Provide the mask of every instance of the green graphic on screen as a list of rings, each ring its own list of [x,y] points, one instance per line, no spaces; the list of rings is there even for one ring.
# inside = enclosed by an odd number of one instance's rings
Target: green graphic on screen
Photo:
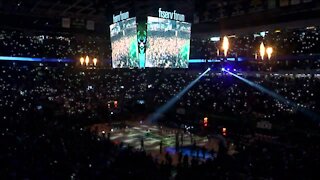
[[[112,67],[115,68],[132,68],[139,67],[139,57],[138,50],[137,33],[136,18],[131,18],[120,22],[110,25],[110,36],[111,40],[112,56]]]
[[[148,67],[173,68],[188,68],[188,65],[190,50],[191,24],[189,23],[160,18],[154,17],[148,17],[147,24],[147,38],[146,59],[145,66]]]
[[[139,64],[140,68],[144,68],[145,67],[146,53],[146,49],[147,35],[147,31],[146,22],[144,21],[145,22],[138,23],[138,31],[137,36],[138,42],[139,58]]]

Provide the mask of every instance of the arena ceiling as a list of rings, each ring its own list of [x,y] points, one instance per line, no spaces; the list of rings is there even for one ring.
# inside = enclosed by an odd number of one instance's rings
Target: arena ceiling
[[[172,10],[174,9],[183,13],[192,18],[195,13],[202,18],[211,21],[215,21],[220,14],[218,13],[223,13],[228,16],[232,16],[243,11],[251,11],[251,8],[268,8],[269,4],[268,3],[274,0],[229,0],[225,1],[219,0],[26,0],[28,1],[20,0],[0,0],[0,12],[5,13],[12,13],[30,15],[53,16],[62,16],[101,17],[115,13],[122,10],[122,11],[127,10],[138,16],[141,14],[146,14],[160,7]],[[319,4],[319,2],[312,0],[303,0],[304,1],[315,2],[308,7],[313,8]],[[295,9],[304,8],[302,3],[295,7]],[[300,2],[300,0],[294,0]],[[278,2],[277,0],[273,2]],[[286,0],[290,2],[292,1]]]
[[[184,13],[193,13],[194,0],[174,0],[176,1],[166,0],[126,0],[30,0],[26,1],[20,0],[0,0],[0,12],[8,14],[15,14],[36,15],[50,17],[50,16],[55,17],[65,16],[76,17],[90,17],[101,18],[106,16],[111,15],[116,12],[121,11],[127,10],[137,15],[144,14],[156,7],[166,7],[173,8],[179,10],[184,10]]]
[[[62,16],[79,17],[93,17],[97,18],[103,15],[105,11],[104,3],[100,3],[103,1],[91,0],[30,0],[26,1],[18,0],[0,0],[0,8],[2,13],[9,14],[16,14],[36,16],[47,17],[58,17]]]
[[[0,13],[10,15],[12,14],[39,17],[46,17],[50,18],[65,17],[90,19],[102,24],[112,24],[112,15],[121,11],[130,11],[130,16],[143,17],[156,13],[159,7],[170,10],[176,10],[186,15],[187,21],[194,23],[193,31],[200,32],[216,31],[220,29],[232,29],[243,26],[247,27],[265,24],[273,24],[279,21],[290,21],[293,19],[320,18],[320,2],[315,0],[303,0],[312,2],[297,5],[291,7],[277,8],[270,10],[268,2],[273,0],[229,0],[225,1],[219,0],[25,0],[0,0]],[[273,2],[280,2],[275,0]]]

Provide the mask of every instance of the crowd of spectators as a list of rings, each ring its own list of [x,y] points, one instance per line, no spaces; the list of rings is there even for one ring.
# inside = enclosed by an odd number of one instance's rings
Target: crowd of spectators
[[[19,30],[5,29],[1,29],[0,32],[0,55],[3,56],[30,57],[43,58],[43,57],[48,58],[75,59],[79,59],[80,56],[88,55],[93,56],[100,56],[105,57],[107,56],[106,52],[107,52],[106,40],[98,36],[89,35],[89,36],[78,35],[67,33],[62,33],[34,32]]]
[[[127,34],[125,37],[118,38],[117,40],[112,40],[112,63],[114,68],[118,68],[139,67],[138,56],[136,51],[138,50],[137,47],[136,36]]]
[[[319,53],[319,27],[308,27],[300,29],[281,29],[274,31],[269,31],[256,33],[236,35],[229,38],[230,42],[229,57],[239,57],[249,62],[245,64],[245,68],[251,68],[251,70],[259,70],[255,63],[262,62],[259,55],[259,47],[262,41],[266,46],[270,46],[274,48],[273,58],[268,63],[272,64],[274,70],[279,69],[316,69],[320,68]],[[5,56],[59,58],[79,59],[79,57],[87,55],[98,57],[98,59],[111,60],[111,52],[113,53],[113,59],[117,59],[130,56],[129,52],[125,51],[128,55],[121,53],[119,46],[123,46],[123,42],[118,45],[114,44],[115,48],[111,51],[111,45],[107,45],[106,38],[91,35],[87,36],[77,35],[66,33],[57,33],[29,32],[21,30],[1,29],[0,34],[1,43],[0,44],[0,55]],[[148,43],[146,56],[147,66],[155,66],[154,61],[164,67],[186,66],[181,53],[187,42],[184,38],[173,39],[153,36],[148,38],[147,45]],[[190,59],[217,59],[218,56],[222,57],[221,45],[221,41],[212,41],[208,39],[191,38],[191,42]],[[137,66],[135,59],[135,64],[130,66]],[[118,62],[115,66],[121,66]],[[162,43],[162,47],[157,45]],[[125,47],[131,44],[127,43]],[[129,48],[121,48],[124,50]],[[220,52],[216,51],[220,48]]]
[[[275,47],[277,58],[307,56],[307,60],[277,61],[264,64],[255,63],[239,64],[230,70],[292,102],[291,104],[284,104],[229,74],[220,71],[211,71],[199,80],[158,122],[163,125],[177,127],[186,127],[193,132],[203,136],[207,135],[214,136],[221,133],[221,126],[225,129],[222,135],[228,144],[219,146],[216,159],[208,159],[204,162],[195,157],[183,156],[175,167],[169,155],[163,160],[155,159],[147,152],[126,147],[122,143],[116,144],[89,131],[93,124],[120,122],[126,119],[134,119],[138,117],[146,117],[167,102],[202,73],[194,69],[120,69],[88,68],[77,66],[73,64],[58,64],[5,62],[0,64],[0,143],[0,178],[9,179],[173,179],[319,179],[319,174],[316,170],[320,168],[319,144],[320,84],[319,61],[311,57],[319,51],[318,37],[319,29],[315,27],[301,30],[269,32],[264,36],[238,36],[230,39],[231,48],[230,55],[253,57],[263,39],[265,44]],[[51,57],[70,58],[86,54],[101,54],[102,48],[93,37],[83,39],[69,34],[59,36],[34,33],[27,35],[24,31],[10,30],[0,30],[0,56]],[[215,57],[219,43],[192,41],[194,56],[206,56],[207,59]],[[208,120],[208,125],[203,127],[202,121],[205,116]],[[234,154],[227,150],[231,146],[235,149]],[[298,71],[307,68],[315,71]],[[165,51],[168,46],[155,51]],[[271,126],[263,127],[263,123]]]
[[[10,65],[2,65],[0,71],[1,140],[2,146],[0,155],[1,177],[20,178],[78,179],[97,178],[124,179],[132,178],[145,179],[168,179],[172,177],[179,179],[200,177],[204,179],[217,178],[250,178],[309,179],[318,173],[313,170],[319,168],[319,144],[315,142],[319,139],[319,123],[314,118],[299,112],[298,108],[285,105],[235,78],[220,72],[211,72],[200,80],[159,122],[169,125],[189,124],[195,127],[197,133],[203,133],[200,121],[206,115],[209,119],[209,130],[215,134],[218,126],[228,127],[227,141],[236,145],[237,154],[230,155],[220,148],[217,159],[201,162],[194,158],[191,164],[180,162],[177,167],[172,166],[169,159],[162,162],[153,159],[148,153],[125,148],[121,144],[115,145],[88,132],[87,127],[95,123],[119,121],[139,113],[149,114],[173,97],[199,75],[199,71],[146,69],[123,70],[119,69],[111,70],[102,69],[88,70],[68,65],[49,66],[45,64],[16,64]],[[266,87],[290,100],[294,101],[299,107],[308,109],[319,115],[319,102],[320,74],[307,74],[295,73],[291,74],[265,73],[244,73],[245,78]],[[260,130],[255,126],[260,120],[272,123],[272,130]],[[262,133],[275,137],[271,142],[257,141],[257,135]],[[140,100],[144,100],[145,106],[139,105]],[[117,106],[109,105],[117,100]],[[183,113],[175,110],[184,109]]]
[[[156,123],[187,134],[192,133],[202,137],[208,137],[208,142],[218,140],[218,149],[194,146],[198,153],[200,149],[215,155],[205,160],[198,157],[178,154],[178,164],[173,163],[174,156],[169,155],[165,148],[159,152],[164,158],[157,158],[143,149],[135,149],[121,142],[111,141],[109,137],[100,135],[107,133],[91,130],[101,125],[114,127],[115,124],[127,128],[125,122],[133,120],[140,123],[159,108],[180,92],[203,72],[198,69],[110,69],[100,66],[100,62],[108,62],[113,59],[113,67],[138,67],[136,40],[136,21],[132,21],[125,31],[119,31],[112,46],[107,34],[97,35],[90,31],[86,31],[71,20],[72,27],[60,30],[65,32],[49,32],[62,24],[60,18],[50,21],[45,17],[32,22],[36,18],[15,16],[9,14],[30,13],[29,16],[50,5],[45,2],[35,4],[31,3],[32,9],[25,7],[23,1],[0,1],[0,9],[5,10],[2,14],[6,22],[0,27],[0,56],[64,59],[78,60],[86,56],[99,58],[98,66],[81,66],[76,63],[44,63],[0,61],[0,179],[7,179],[178,179],[320,179],[320,146],[319,142],[320,136],[320,60],[319,27],[309,27],[298,29],[281,29],[256,33],[229,35],[230,45],[228,57],[235,57],[235,61],[214,64],[202,63],[213,70],[204,76],[167,112],[162,115]],[[187,67],[188,53],[191,48],[190,59],[222,59],[221,42],[215,38],[203,40],[193,37],[189,45],[189,26],[180,24],[180,32],[169,28],[171,24],[165,23],[169,26],[162,29],[148,29],[148,37],[139,43],[140,51],[146,52],[146,66],[175,67]],[[229,25],[227,17],[236,16],[255,16],[257,11],[269,14],[268,10],[278,10],[290,17],[285,11],[288,6],[298,13],[290,18],[295,19],[300,13],[310,17],[317,12],[319,2],[312,0],[262,0],[213,2],[200,0],[195,2],[194,23],[211,22]],[[77,10],[84,2],[79,0],[64,11],[63,16],[69,16],[69,12],[77,11],[76,16],[80,16],[87,8],[104,9],[99,0],[94,1],[86,8]],[[261,42],[274,48],[273,58],[262,61],[258,55]],[[220,71],[222,67],[252,82],[248,84],[225,72]],[[58,0],[43,16],[52,16],[52,10],[66,4]],[[241,24],[257,24],[244,17],[233,25]],[[112,13],[118,6],[111,3],[107,5],[107,14]],[[280,99],[288,99],[291,103],[283,104]],[[272,17],[264,19],[265,23],[272,22]],[[268,89],[262,92],[256,87],[264,87]],[[299,7],[309,7],[310,13]],[[277,16],[281,22],[286,18],[282,16]],[[140,6],[131,1],[135,9]],[[175,143],[179,145],[179,132]],[[271,92],[273,98],[264,92]],[[260,19],[260,15],[252,19]],[[44,30],[29,30],[35,28]]]
[[[182,37],[176,38],[175,36],[169,37],[171,36],[153,36],[149,38],[148,39],[147,50],[146,55],[147,55],[146,59],[146,63],[148,67],[159,67],[170,68],[179,67],[186,68],[188,63],[186,59],[186,58],[181,57],[181,50],[182,52],[184,46],[188,46],[189,45],[188,40],[187,38],[180,38]]]
[[[230,50],[229,55],[235,57],[247,57],[254,58],[257,53],[259,53],[259,48],[262,41],[267,46],[273,47],[274,51],[274,55],[278,57],[291,57],[294,55],[312,55],[319,54],[319,41],[320,27],[305,27],[307,28],[295,29],[283,29],[247,34],[249,33],[237,34],[229,38],[230,44]],[[224,54],[221,52],[217,54],[217,49],[221,49],[222,45],[220,41],[214,39],[205,39],[193,38],[191,41],[191,58],[215,58]]]

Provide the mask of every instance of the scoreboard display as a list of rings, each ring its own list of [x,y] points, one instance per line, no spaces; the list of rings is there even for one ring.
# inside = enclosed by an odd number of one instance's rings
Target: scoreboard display
[[[122,13],[121,10],[119,15],[113,15],[113,24],[110,25],[110,36],[112,52],[112,67],[115,68],[188,68],[190,49],[191,27],[191,23],[184,22],[186,17],[182,14],[178,14],[176,10],[172,12],[165,11],[159,8],[159,17],[153,17],[149,16],[143,20],[139,20],[139,24],[135,17],[129,19],[129,12]]]
[[[148,17],[147,22],[147,40],[146,57],[146,61],[145,66],[148,67],[171,68],[188,68],[188,64],[190,49],[191,25],[190,23],[182,22],[174,20],[154,17]]]
[[[115,68],[132,68],[139,67],[138,46],[137,35],[137,31],[136,18],[130,18],[110,25],[110,36],[111,40],[112,56],[112,67]]]

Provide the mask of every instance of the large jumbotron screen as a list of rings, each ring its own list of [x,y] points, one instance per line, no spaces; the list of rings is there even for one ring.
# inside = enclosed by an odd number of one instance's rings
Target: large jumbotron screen
[[[146,61],[146,67],[152,67],[175,68],[188,68],[188,64],[190,49],[191,23],[189,23],[172,20],[153,17],[148,17],[147,26],[147,38]]]
[[[130,68],[139,67],[138,49],[137,36],[137,31],[136,18],[132,18],[119,22],[115,23],[111,25],[110,26],[111,47],[112,49],[112,67],[115,68]]]

